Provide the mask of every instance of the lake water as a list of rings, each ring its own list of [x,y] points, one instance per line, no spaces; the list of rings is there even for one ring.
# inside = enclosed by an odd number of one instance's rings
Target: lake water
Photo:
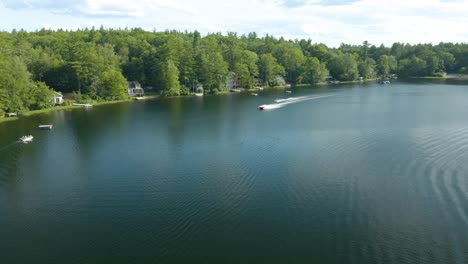
[[[468,85],[430,82],[395,82],[390,85],[368,84],[296,89],[289,96],[280,90],[265,91],[254,97],[248,93],[190,98],[161,99],[100,106],[87,110],[59,111],[0,124],[0,263],[371,263],[468,263]],[[266,111],[259,111],[257,106],[289,97],[302,97],[297,101],[285,101]],[[35,140],[29,144],[18,143],[17,138],[31,133]],[[38,124],[54,124],[53,131],[42,131],[37,129]]]

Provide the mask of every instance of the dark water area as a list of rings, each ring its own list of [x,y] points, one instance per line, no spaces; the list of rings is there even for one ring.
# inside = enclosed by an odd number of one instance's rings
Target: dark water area
[[[363,263],[468,263],[468,84],[460,82],[402,81],[388,85],[370,84],[341,85],[316,88],[295,88],[290,96],[280,90],[262,91],[255,97],[249,93],[214,96],[162,99],[124,103],[38,115],[0,124],[0,263]],[[28,134],[35,136],[31,144],[18,143],[18,138]],[[54,124],[52,131],[37,130],[38,124]],[[272,110],[258,111],[258,105],[271,104]],[[297,100],[274,102],[289,97],[301,97]]]

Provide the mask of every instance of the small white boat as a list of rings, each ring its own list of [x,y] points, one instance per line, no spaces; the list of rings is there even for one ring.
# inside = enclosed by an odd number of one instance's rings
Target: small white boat
[[[193,95],[200,97],[204,95],[203,93],[196,93]]]
[[[136,100],[144,100],[146,98],[142,97],[136,97]]]
[[[53,125],[49,124],[45,125],[39,125],[38,127],[39,129],[48,130],[46,129],[51,130],[53,127]]]
[[[284,91],[289,94],[291,94],[293,92],[289,90]]]
[[[19,139],[22,143],[27,143],[32,142],[33,138],[33,136],[31,135],[26,135],[28,136],[24,136]]]
[[[265,88],[261,87],[256,88],[259,90],[263,90]]]
[[[253,93],[250,95],[254,96],[258,96],[258,94],[257,93]]]

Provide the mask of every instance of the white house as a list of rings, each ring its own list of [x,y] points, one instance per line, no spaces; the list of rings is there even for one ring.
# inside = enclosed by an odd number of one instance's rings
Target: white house
[[[60,92],[58,92],[54,91],[54,104],[58,105],[63,104],[64,100],[63,99],[63,94]]]
[[[144,91],[141,85],[138,81],[131,81],[129,82],[128,83],[128,95],[131,96],[142,96],[144,95]]]

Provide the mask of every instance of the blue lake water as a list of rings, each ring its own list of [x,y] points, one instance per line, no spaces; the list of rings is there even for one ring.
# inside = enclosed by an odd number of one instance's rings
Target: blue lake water
[[[246,93],[188,98],[170,98],[100,106],[26,117],[17,121],[0,123],[0,263],[396,263],[468,263],[468,85],[463,83],[420,82],[395,82],[390,85],[368,84],[340,85],[315,88],[297,88],[289,95],[280,90],[260,91],[256,97]],[[31,133],[35,140],[29,144],[18,143],[17,138]],[[38,124],[54,124],[52,131],[37,130]],[[274,102],[289,97],[302,97],[284,104]],[[264,104],[276,106],[267,111],[259,111],[258,106]]]

